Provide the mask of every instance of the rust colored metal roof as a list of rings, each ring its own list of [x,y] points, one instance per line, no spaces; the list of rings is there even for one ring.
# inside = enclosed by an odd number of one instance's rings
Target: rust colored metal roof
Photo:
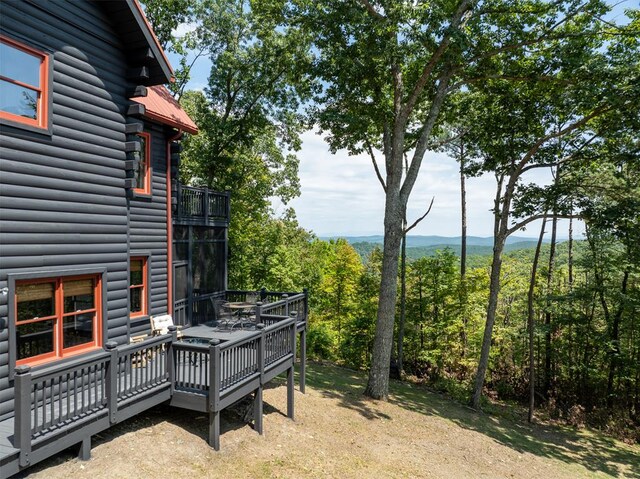
[[[172,96],[165,86],[160,85],[152,86],[147,88],[148,93],[146,97],[133,98],[132,100],[145,106],[146,111],[144,116],[152,120],[178,129],[193,134],[197,134],[198,130],[197,126]]]

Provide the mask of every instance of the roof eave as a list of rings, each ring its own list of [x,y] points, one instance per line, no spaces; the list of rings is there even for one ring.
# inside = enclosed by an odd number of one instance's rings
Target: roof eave
[[[173,70],[162,48],[138,1],[136,0],[126,0],[126,3],[130,9],[154,56],[160,68],[161,75],[156,75],[150,78],[151,84],[164,84],[173,81]]]

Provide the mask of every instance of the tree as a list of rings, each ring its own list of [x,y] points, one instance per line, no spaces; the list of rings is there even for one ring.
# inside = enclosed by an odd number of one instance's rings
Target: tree
[[[362,0],[349,2],[298,0],[292,1],[288,12],[305,24],[313,35],[315,59],[315,74],[322,82],[322,89],[316,96],[315,118],[322,131],[329,132],[328,139],[331,149],[345,148],[351,153],[369,152],[385,196],[383,265],[373,358],[365,394],[375,398],[386,398],[395,314],[399,249],[403,231],[402,220],[425,154],[439,128],[441,111],[451,93],[489,77],[517,77],[523,73],[499,68],[499,64],[508,64],[539,43],[547,48],[564,35],[574,34],[577,26],[577,13],[586,9],[599,14],[603,8],[596,2],[564,4],[533,1],[518,2],[502,1],[485,4],[470,0],[453,3],[441,1],[429,4]],[[379,169],[375,151],[382,152],[384,170]],[[407,169],[403,170],[405,154],[410,158]]]
[[[337,341],[339,347],[343,340],[343,327],[351,321],[357,312],[358,287],[363,267],[359,256],[350,244],[343,238],[330,242],[329,254],[324,265],[323,279],[320,285],[322,314],[325,318],[333,323],[337,333]]]
[[[473,400],[474,407],[479,408],[487,368],[500,286],[501,257],[507,237],[542,216],[550,206],[559,207],[559,216],[568,215],[567,203],[559,204],[561,197],[567,198],[569,194],[557,185],[543,186],[525,183],[526,173],[535,169],[570,165],[588,145],[606,133],[597,129],[596,119],[617,109],[625,111],[633,107],[633,74],[625,67],[621,67],[610,58],[615,53],[612,48],[601,51],[609,41],[608,36],[602,33],[598,21],[594,24],[592,18],[583,16],[580,21],[584,23],[580,31],[590,33],[584,37],[580,35],[570,37],[557,46],[561,50],[551,57],[549,51],[527,54],[518,68],[523,76],[537,78],[539,82],[507,82],[503,80],[493,80],[471,89],[476,96],[478,117],[474,130],[477,140],[476,151],[481,152],[480,170],[494,173],[497,183],[494,211],[494,249],[486,323],[482,349],[476,377]],[[572,66],[578,63],[589,68],[589,79]],[[571,56],[562,56],[565,49],[571,51]],[[548,72],[554,72],[554,76],[543,80]],[[559,139],[564,139],[560,149]]]
[[[531,272],[531,278],[529,286],[527,301],[527,325],[529,344],[529,398],[528,421],[529,423],[533,422],[535,403],[535,347],[534,343],[535,335],[535,324],[534,301],[534,296],[538,265],[542,243],[543,241],[547,219],[543,218],[542,224],[534,256]]]

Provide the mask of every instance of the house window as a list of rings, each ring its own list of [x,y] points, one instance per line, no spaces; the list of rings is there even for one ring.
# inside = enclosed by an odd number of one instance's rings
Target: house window
[[[48,125],[48,68],[49,56],[44,53],[8,38],[0,35],[0,118],[25,125],[46,129]]]
[[[147,285],[148,272],[147,265],[147,257],[132,257],[130,260],[130,279],[129,284],[130,306],[130,317],[144,316],[148,314],[147,297],[148,290]]]
[[[21,281],[16,283],[15,299],[16,303],[16,364],[36,364],[97,348],[101,346],[101,315],[100,276],[91,275],[71,277],[42,279],[33,281]]]
[[[135,182],[134,191],[139,194],[144,194],[151,195],[151,171],[150,167],[151,163],[151,137],[149,133],[141,133],[138,135],[141,145],[140,160],[134,175]]]

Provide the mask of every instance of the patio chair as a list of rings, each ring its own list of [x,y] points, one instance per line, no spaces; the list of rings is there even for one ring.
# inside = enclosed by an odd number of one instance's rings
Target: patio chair
[[[245,301],[249,303],[257,303],[260,299],[260,292],[258,291],[251,291],[246,293],[245,297]]]
[[[213,303],[215,315],[216,320],[219,327],[223,325],[229,327],[231,326],[234,320],[234,317],[231,310],[226,306],[226,301],[222,299],[214,299]]]
[[[131,357],[131,367],[146,367],[147,361],[153,358],[151,351],[139,351]],[[139,344],[144,342],[149,336],[143,334],[143,335],[134,336],[130,337],[130,344]]]
[[[150,319],[152,334],[154,336],[166,334],[169,332],[168,328],[174,325],[173,318],[167,314],[162,314],[164,315],[151,316]],[[179,326],[178,328],[177,335],[178,339],[182,338],[183,334]]]

